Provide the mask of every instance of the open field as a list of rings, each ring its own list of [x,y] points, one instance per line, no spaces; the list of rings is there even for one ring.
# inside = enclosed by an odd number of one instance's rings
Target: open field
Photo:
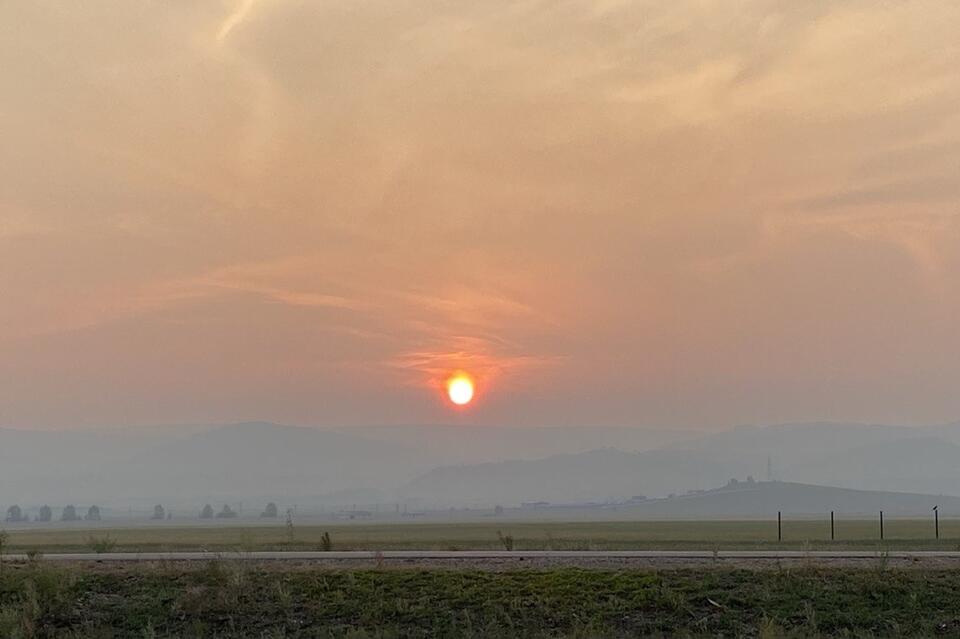
[[[786,569],[748,570],[703,567],[671,570],[627,569],[423,570],[386,567],[350,570],[214,561],[203,564],[80,565],[67,567],[39,562],[6,565],[0,572],[0,636],[13,638],[164,637],[516,637],[737,636],[956,636],[960,630],[960,570],[898,570],[878,562],[865,569],[821,569],[809,566]]]
[[[97,541],[109,539],[109,549],[117,552],[218,550],[222,551],[323,550],[322,535],[329,532],[333,550],[468,550],[505,549],[499,534],[512,537],[514,550],[700,550],[727,549],[847,549],[960,550],[960,520],[941,520],[941,540],[934,540],[932,521],[899,519],[885,521],[885,538],[881,546],[877,521],[836,520],[837,541],[830,542],[829,521],[804,520],[783,522],[783,541],[778,544],[776,521],[550,522],[430,523],[295,525],[290,529],[283,525],[175,526],[164,525],[123,528],[61,528],[11,529],[5,547],[6,552],[89,552]]]

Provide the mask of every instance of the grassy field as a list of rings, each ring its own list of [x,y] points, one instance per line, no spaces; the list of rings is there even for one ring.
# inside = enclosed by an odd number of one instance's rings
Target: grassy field
[[[783,522],[783,542],[778,544],[776,522],[750,521],[592,522],[520,522],[447,524],[344,524],[300,526],[244,526],[174,527],[166,525],[127,528],[10,530],[5,552],[39,551],[44,552],[91,550],[93,537],[99,540],[109,537],[115,551],[213,550],[320,550],[322,533],[329,532],[335,550],[440,549],[444,550],[503,549],[498,533],[513,536],[516,550],[690,549],[857,548],[876,549],[880,543],[877,521],[837,520],[837,540],[831,543],[829,521],[800,520]],[[890,520],[885,523],[885,547],[891,549],[960,549],[960,520],[941,520],[941,541],[934,541],[932,522],[924,520]]]
[[[715,568],[672,570],[522,570],[502,572],[392,569],[340,571],[276,568],[216,560],[193,568],[164,565],[62,567],[41,563],[7,565],[0,572],[0,636],[5,638],[176,637],[583,637],[688,636],[957,636],[960,631],[960,570],[891,570],[880,564],[869,569],[734,570]]]

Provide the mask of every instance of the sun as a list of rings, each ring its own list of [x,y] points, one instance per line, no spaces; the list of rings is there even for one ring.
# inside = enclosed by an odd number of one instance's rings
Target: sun
[[[473,399],[475,390],[473,381],[467,374],[458,373],[450,378],[447,382],[447,392],[450,400],[455,404],[459,406],[464,406],[470,403]]]

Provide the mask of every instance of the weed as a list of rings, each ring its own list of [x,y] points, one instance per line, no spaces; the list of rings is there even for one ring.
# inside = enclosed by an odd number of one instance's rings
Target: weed
[[[115,539],[111,538],[109,534],[106,534],[100,538],[93,535],[89,535],[86,540],[87,547],[96,553],[100,554],[112,552],[117,547],[117,542]]]
[[[879,554],[876,565],[876,569],[879,574],[884,573],[887,569],[889,562],[889,551],[884,550]]]
[[[805,620],[804,625],[804,631],[808,633],[810,637],[817,635],[819,631],[817,619],[816,611],[809,601],[804,601],[804,616]]]
[[[283,610],[288,610],[291,608],[293,601],[293,596],[291,591],[287,584],[283,581],[279,581],[275,584],[274,591],[274,595],[278,605]]]
[[[325,532],[322,534],[320,542],[321,550],[325,552],[328,552],[332,550],[332,541],[329,532]]]
[[[207,561],[201,573],[204,583],[208,585],[221,585],[226,583],[227,579],[227,572],[225,568],[224,561],[218,556]]]
[[[19,634],[20,626],[20,612],[17,606],[11,603],[0,606],[0,637],[15,637]]]
[[[248,568],[218,559],[194,568],[148,566],[113,568],[55,570],[49,565],[19,564],[0,577],[0,637],[228,637],[314,636],[319,637],[509,637],[746,636],[770,638],[820,636],[927,636],[953,633],[957,625],[951,611],[960,608],[960,572],[947,568],[888,569],[882,576],[872,569],[747,570],[707,567],[658,571],[631,569],[532,569],[491,572],[472,570],[318,570]]]
[[[0,573],[3,569],[3,556],[6,544],[9,538],[9,534],[4,530],[0,530]]]
[[[293,508],[288,508],[286,512],[286,517],[285,524],[287,539],[287,543],[291,545],[295,542],[295,533],[293,517]]]
[[[785,636],[783,628],[777,623],[775,619],[764,616],[761,620],[758,627],[758,635],[759,639],[779,639]]]
[[[500,531],[498,529],[497,534],[498,538],[501,544],[506,551],[514,551],[514,537],[509,534],[505,535]]]

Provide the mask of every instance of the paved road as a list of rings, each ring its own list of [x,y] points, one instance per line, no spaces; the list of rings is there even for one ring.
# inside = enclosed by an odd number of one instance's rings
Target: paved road
[[[892,551],[888,552],[851,550],[829,551],[792,551],[788,550],[768,551],[740,550],[700,551],[512,551],[348,551],[322,552],[300,551],[236,552],[154,552],[132,553],[58,553],[42,555],[44,561],[105,561],[109,562],[152,561],[205,561],[221,559],[261,561],[360,560],[500,560],[543,559],[550,560],[629,559],[663,560],[704,559],[758,560],[798,559],[833,560],[878,558],[885,555],[889,559],[919,560],[928,559],[960,559],[960,551]],[[4,561],[26,561],[28,556],[20,554],[8,554],[3,556]]]

